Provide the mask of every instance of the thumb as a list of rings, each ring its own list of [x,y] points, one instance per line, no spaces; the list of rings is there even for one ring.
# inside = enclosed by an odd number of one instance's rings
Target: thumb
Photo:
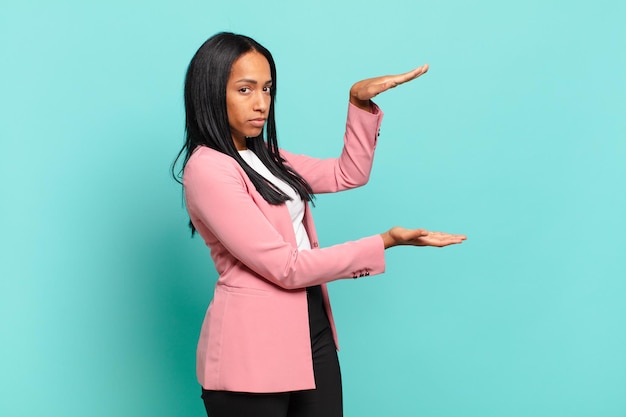
[[[413,238],[417,238],[425,236],[426,236],[430,233],[426,230],[422,229],[414,229],[412,234]]]

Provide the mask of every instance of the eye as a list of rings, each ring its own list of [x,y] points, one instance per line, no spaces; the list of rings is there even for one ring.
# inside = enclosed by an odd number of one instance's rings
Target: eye
[[[266,93],[271,93],[272,88],[270,87],[272,86],[267,86],[263,88],[263,91]]]
[[[246,94],[250,92],[250,88],[248,87],[243,87],[238,90],[241,93]]]

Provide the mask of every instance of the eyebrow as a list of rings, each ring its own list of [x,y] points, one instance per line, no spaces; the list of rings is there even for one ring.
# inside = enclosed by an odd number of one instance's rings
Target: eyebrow
[[[234,82],[237,83],[244,82],[246,83],[255,84],[255,85],[259,83],[256,80],[243,78],[236,81]],[[270,79],[264,83],[265,85],[270,84],[272,84],[272,80]]]

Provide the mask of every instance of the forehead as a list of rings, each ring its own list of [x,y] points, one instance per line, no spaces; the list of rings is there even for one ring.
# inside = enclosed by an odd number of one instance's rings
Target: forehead
[[[230,79],[235,81],[241,78],[252,79],[264,82],[270,80],[271,80],[271,73],[269,63],[263,55],[255,51],[251,51],[242,55],[236,60],[234,62],[231,69]]]

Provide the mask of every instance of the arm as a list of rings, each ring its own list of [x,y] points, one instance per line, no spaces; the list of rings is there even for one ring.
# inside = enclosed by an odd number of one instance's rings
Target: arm
[[[187,164],[184,174],[185,193],[188,211],[193,222],[206,239],[208,234],[215,237],[228,253],[260,276],[286,289],[302,288],[344,278],[351,278],[357,275],[372,275],[384,272],[384,247],[382,239],[377,235],[321,249],[300,251],[285,239],[268,218],[273,210],[285,210],[284,206],[270,206],[259,196],[260,201],[255,201],[244,179],[244,174],[229,157],[210,157],[206,154],[194,154]]]
[[[384,113],[372,102],[372,112],[364,111],[353,105],[349,105],[344,138],[344,147],[339,158],[320,159],[304,155],[297,155],[281,150],[281,154],[290,166],[310,184],[314,193],[324,193],[335,192],[358,187],[364,185],[369,180],[378,133]]]

